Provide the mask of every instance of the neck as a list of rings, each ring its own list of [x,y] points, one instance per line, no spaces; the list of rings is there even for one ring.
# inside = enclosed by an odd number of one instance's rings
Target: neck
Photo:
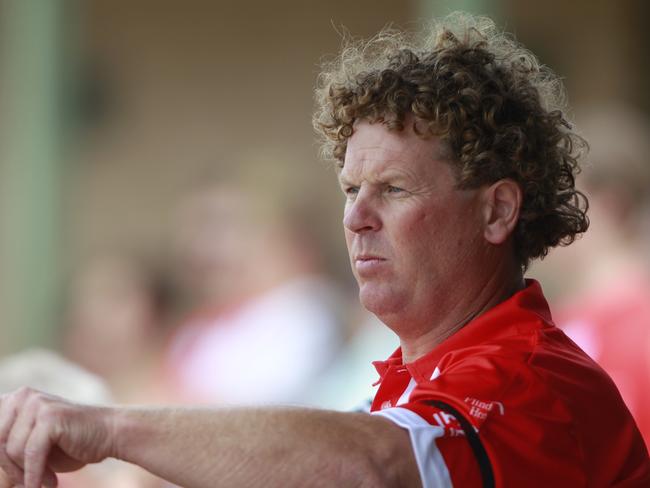
[[[516,266],[509,269],[505,269],[500,273],[496,272],[489,275],[479,286],[475,285],[471,288],[458,287],[465,293],[450,307],[446,308],[444,314],[434,318],[434,324],[429,320],[426,325],[419,327],[410,326],[408,335],[399,333],[404,363],[410,363],[428,353],[471,321],[493,307],[510,297],[525,286],[521,270]]]

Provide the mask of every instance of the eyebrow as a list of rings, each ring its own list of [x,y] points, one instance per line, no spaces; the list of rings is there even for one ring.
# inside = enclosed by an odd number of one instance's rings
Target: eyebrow
[[[337,178],[339,185],[350,185],[353,183],[341,172],[340,171]]]
[[[399,171],[394,168],[389,168],[370,175],[370,181],[383,183],[392,182],[409,182],[414,180],[408,172]],[[342,170],[338,175],[339,184],[346,185],[353,185],[352,179],[347,177]]]

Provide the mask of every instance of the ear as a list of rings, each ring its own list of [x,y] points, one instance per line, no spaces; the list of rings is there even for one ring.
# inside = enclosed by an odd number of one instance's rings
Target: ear
[[[496,182],[484,190],[484,206],[483,210],[484,224],[483,234],[485,239],[489,242],[496,245],[504,243],[513,232],[518,221],[522,197],[522,191],[518,183],[511,179],[503,179]]]

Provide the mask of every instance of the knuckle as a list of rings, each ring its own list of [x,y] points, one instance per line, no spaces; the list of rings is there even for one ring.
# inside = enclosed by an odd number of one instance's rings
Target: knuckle
[[[22,411],[23,410],[28,410],[32,413],[37,406],[38,402],[38,397],[34,395],[30,395],[30,396],[24,398],[21,405],[19,405],[19,409]]]
[[[14,393],[16,397],[21,398],[26,398],[30,396],[34,393],[35,393],[35,390],[30,387],[26,386],[21,386],[21,387],[17,389]]]
[[[3,415],[7,415],[12,416],[16,409],[20,399],[17,398],[15,393],[11,393],[13,394],[8,394],[4,397],[0,406],[2,411]]]
[[[58,408],[50,404],[43,404],[39,409],[37,415],[37,420],[44,423],[49,424],[55,423],[59,421],[61,414]]]
[[[6,452],[9,458],[14,461],[19,461],[19,464],[21,464],[23,457],[23,448],[17,444],[11,443],[6,446]]]

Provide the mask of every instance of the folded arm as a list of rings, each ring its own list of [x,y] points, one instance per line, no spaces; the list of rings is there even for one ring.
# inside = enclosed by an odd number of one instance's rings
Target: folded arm
[[[0,465],[16,484],[24,484],[25,488],[40,488],[42,482],[51,486],[55,481],[54,472],[71,470],[108,457],[115,457],[138,465],[167,480],[188,488],[223,486],[374,486],[418,486],[420,481],[408,434],[387,419],[362,413],[347,413],[295,408],[259,408],[229,409],[89,407],[72,404],[61,399],[24,389],[0,399]]]

